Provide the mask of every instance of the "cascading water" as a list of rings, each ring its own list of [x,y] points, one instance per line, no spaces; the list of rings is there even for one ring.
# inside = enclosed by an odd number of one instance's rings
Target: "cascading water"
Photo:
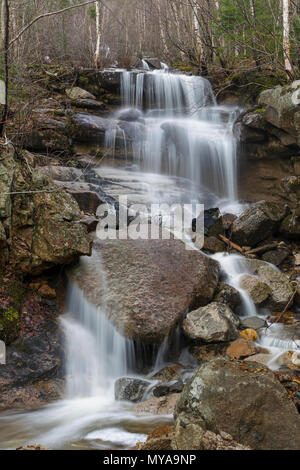
[[[233,123],[239,112],[238,108],[217,106],[210,83],[202,78],[170,73],[166,65],[162,63],[162,70],[150,71],[148,64],[144,61],[144,72],[122,72],[121,88],[123,108],[135,107],[135,122],[130,121],[130,140],[126,121],[121,121],[117,115],[111,128],[107,129],[105,144],[114,158],[117,145],[126,160],[131,151],[135,162],[141,166],[137,169],[150,172],[147,180],[150,187],[164,173],[185,179],[193,193],[203,202],[204,188],[209,194],[208,204],[217,204],[220,208],[232,205],[231,210],[241,210],[235,203],[237,199],[237,166],[236,153],[237,143],[233,134]],[[137,362],[137,355],[143,357],[145,352],[143,345],[136,345],[119,334],[107,319],[105,313],[105,299],[99,308],[90,304],[76,285],[70,283],[66,313],[61,320],[66,339],[66,375],[67,379],[65,399],[33,413],[5,414],[0,415],[0,431],[5,428],[5,436],[1,436],[2,447],[15,448],[19,445],[36,442],[55,448],[95,448],[99,449],[120,448],[129,448],[146,438],[146,434],[159,424],[170,421],[170,417],[138,416],[132,413],[130,404],[116,402],[114,398],[114,383],[117,378],[134,372]],[[219,254],[214,257],[220,262],[226,282],[238,289],[242,300],[240,314],[245,317],[261,315],[246,292],[240,288],[240,276],[249,272],[242,256]],[[300,346],[288,334],[284,337],[281,325],[274,325],[272,334],[266,332],[261,343],[266,346],[287,349],[295,349]],[[167,339],[153,359],[153,367],[156,372],[168,359],[169,343]],[[269,367],[278,367],[282,351],[277,349]],[[179,357],[179,362],[193,365],[186,351]],[[101,267],[101,260],[97,259],[96,264],[102,273],[102,287],[105,292],[105,275]],[[179,329],[174,339],[175,348],[181,350]],[[175,186],[176,191],[170,193],[173,199],[179,195]],[[136,172],[137,178],[141,177],[141,173]]]
[[[233,122],[239,112],[239,108],[218,107],[209,81],[200,77],[169,73],[166,66],[159,70],[138,73],[125,71],[122,73],[121,88],[123,106],[140,109],[143,113],[138,121],[132,124],[133,134],[129,138],[134,160],[140,164],[142,170],[159,173],[163,173],[186,178],[197,195],[204,190],[212,191],[220,200],[224,199],[224,203],[233,203],[237,198],[237,161],[236,157],[237,149],[237,143],[233,133]],[[113,156],[115,144],[111,138],[107,145],[108,150]]]

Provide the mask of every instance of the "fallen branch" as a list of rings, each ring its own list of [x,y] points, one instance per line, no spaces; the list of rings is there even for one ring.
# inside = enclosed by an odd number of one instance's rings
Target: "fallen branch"
[[[230,249],[234,249],[236,250],[242,254],[244,254],[244,250],[238,245],[232,242],[227,238],[224,236],[220,234],[219,233],[219,237]]]
[[[272,243],[274,244],[270,244],[259,247],[245,252],[246,255],[257,254],[262,254],[268,251],[275,250],[277,247],[278,249],[278,244]]]

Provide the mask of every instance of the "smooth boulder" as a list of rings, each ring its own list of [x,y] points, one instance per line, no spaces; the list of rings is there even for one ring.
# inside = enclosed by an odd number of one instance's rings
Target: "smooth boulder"
[[[293,402],[289,398],[287,392],[271,371],[262,365],[249,362],[233,362],[221,359],[217,359],[204,364],[199,369],[194,377],[185,387],[176,406],[175,415],[176,423],[187,422],[206,430],[216,433],[223,431],[232,435],[235,440],[256,450],[298,450],[300,446],[300,417]]]
[[[79,284],[88,300],[97,305],[101,305],[104,300],[101,287],[103,283],[102,275],[96,268],[98,253],[101,257],[107,292],[105,300],[107,316],[124,337],[148,343],[160,343],[173,332],[186,311],[193,306],[207,305],[213,298],[218,283],[220,267],[218,263],[197,250],[187,250],[185,244],[179,240],[171,239],[169,240],[114,240],[96,241],[94,245],[95,257],[78,267],[73,269],[69,274],[73,280]]]

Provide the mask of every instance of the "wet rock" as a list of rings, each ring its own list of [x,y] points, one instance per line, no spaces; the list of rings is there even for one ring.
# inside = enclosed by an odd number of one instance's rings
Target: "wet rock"
[[[245,359],[245,361],[250,362],[252,362],[262,364],[266,366],[268,366],[269,363],[272,359],[272,354],[263,353],[259,353],[259,354],[254,355]]]
[[[188,147],[189,143],[186,129],[178,124],[172,121],[173,122],[166,122],[161,125],[161,129],[163,129],[165,133],[166,138],[174,144],[176,148],[177,153],[183,157],[186,155],[186,150]]]
[[[175,329],[185,312],[193,305],[206,305],[213,297],[218,281],[220,267],[218,263],[206,256],[202,252],[186,250],[185,244],[178,240],[118,240],[96,241],[94,245],[94,250],[100,253],[104,270],[106,274],[107,293],[106,298],[106,309],[108,317],[124,337],[150,343],[160,344]],[[101,275],[95,268],[95,260],[87,260],[83,265],[73,269],[69,274],[73,280],[79,284],[88,300],[97,305],[101,305],[103,292],[100,287],[103,283]]]
[[[126,401],[136,403],[142,401],[145,393],[150,383],[147,381],[135,378],[125,377],[118,379],[115,383],[115,399],[118,401]]]
[[[176,393],[181,393],[184,387],[183,382],[179,381],[177,382],[175,381],[167,383],[163,383],[157,386],[153,389],[153,395],[156,397],[160,397]]]
[[[240,281],[240,288],[245,289],[252,299],[255,305],[259,306],[268,299],[271,293],[271,288],[267,284],[263,282],[257,277],[248,275],[244,275]]]
[[[219,209],[210,209],[205,211],[204,216],[204,225],[205,235],[209,237],[212,236],[216,237],[223,232],[223,223],[221,215]]]
[[[204,233],[205,237],[213,237],[217,238],[219,234],[223,234],[223,222],[220,211],[217,207],[212,209],[206,210],[204,212]],[[193,219],[192,224],[192,228],[193,232],[197,232],[200,226],[202,230],[201,218],[199,223],[197,219]]]
[[[223,431],[232,435],[234,439],[254,449],[273,450],[287,450],[298,449],[300,445],[300,418],[294,405],[289,398],[285,389],[270,370],[256,363],[246,362],[230,362],[222,359],[218,359],[202,365],[194,377],[185,387],[176,406],[175,415],[176,425],[182,421],[190,423],[202,429],[217,433]]]
[[[246,329],[239,333],[239,336],[244,339],[248,341],[257,341],[258,337],[258,332],[257,334],[256,330],[249,328]]]
[[[254,343],[252,341],[248,341],[241,339],[239,339],[230,345],[226,351],[226,353],[232,361],[234,359],[239,359],[251,356],[257,354],[258,350]]]
[[[206,344],[200,345],[191,345],[190,350],[191,354],[196,358],[199,363],[205,362],[213,360],[217,358],[226,358],[226,351],[230,344],[229,342],[227,343]]]
[[[87,91],[79,87],[74,87],[70,89],[67,89],[66,92],[67,97],[73,100],[79,100],[83,99],[96,100],[96,97]]]
[[[153,431],[148,437],[145,443],[138,443],[134,449],[135,450],[149,451],[158,450],[177,450],[174,446],[174,441],[175,431],[173,427],[169,426],[160,426]]]
[[[87,109],[88,110],[92,110],[96,111],[106,109],[106,107],[103,102],[97,101],[93,99],[79,99],[74,101],[73,101],[72,105],[77,108]]]
[[[233,214],[224,214],[222,218],[223,222],[223,226],[224,230],[229,230],[231,227],[233,223],[237,218],[237,216]]]
[[[69,116],[69,135],[73,138],[75,142],[80,143],[88,143],[86,144],[96,143],[100,145],[104,144],[105,139],[105,135],[107,131],[113,129],[117,129],[116,121],[99,117],[94,115],[82,113],[75,113],[71,112]]]
[[[260,201],[251,207],[235,220],[232,226],[232,241],[241,246],[254,246],[276,232],[279,227],[280,223],[286,215],[287,210],[285,206],[275,203],[264,201]]]
[[[262,256],[262,260],[263,260],[276,266],[280,266],[288,257],[290,253],[287,249],[279,249],[275,250],[269,251]]]
[[[214,299],[214,302],[227,304],[233,310],[239,306],[241,302],[240,294],[238,290],[226,283],[220,283],[216,291],[216,295]]]
[[[239,326],[240,321],[227,305],[215,302],[189,313],[183,323],[182,327],[185,334],[189,339],[196,341],[201,341],[209,343],[214,342],[227,342],[236,339],[237,335],[237,330],[235,329]]]
[[[176,381],[181,380],[181,373],[184,369],[184,367],[178,364],[173,364],[175,365],[168,366],[162,369],[150,378],[153,380],[160,380],[165,381],[165,382],[174,380]]]
[[[64,360],[63,341],[62,335],[57,321],[52,319],[47,321],[36,336],[18,340],[8,347],[6,357],[7,361],[7,365],[0,365],[0,410],[19,408],[28,408],[39,407],[48,403],[59,399],[63,396],[65,385],[63,378],[64,377],[63,364]]]
[[[141,111],[137,109],[133,108],[131,108],[129,109],[123,110],[119,112],[118,111],[117,117],[119,120],[133,122],[137,121],[143,117],[143,115]]]
[[[129,141],[140,142],[146,139],[146,129],[145,125],[139,122],[119,121],[118,122],[118,127],[123,131],[125,136]]]
[[[205,236],[203,249],[211,253],[215,253],[222,252],[226,251],[226,246],[224,242],[215,237],[206,237]],[[198,248],[201,248],[202,250],[202,246]],[[197,241],[195,244],[196,244],[197,247]]]
[[[243,320],[242,323],[243,326],[248,329],[258,330],[266,326],[266,321],[258,317],[251,317]]]
[[[258,268],[257,273],[260,280],[264,283],[268,285],[271,290],[271,293],[267,300],[265,305],[269,308],[275,311],[282,311],[286,306],[290,300],[294,292],[294,290],[288,278],[284,274],[280,272],[268,265],[263,265]]]
[[[292,214],[285,218],[282,223],[280,229],[280,233],[285,237],[288,239],[295,240],[299,240],[300,234],[300,204],[298,204],[296,209],[292,212]]]
[[[174,412],[176,404],[181,394],[174,394],[161,397],[154,397],[150,399],[135,406],[132,411],[137,414],[164,415],[172,415]]]

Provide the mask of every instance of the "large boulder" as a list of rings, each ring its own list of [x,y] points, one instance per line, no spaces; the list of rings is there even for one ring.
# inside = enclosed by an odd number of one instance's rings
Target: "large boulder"
[[[190,339],[194,341],[201,341],[206,343],[227,342],[237,338],[237,327],[239,326],[240,322],[239,318],[232,312],[228,305],[215,302],[192,312],[188,314],[182,325],[185,335]]]
[[[7,262],[21,273],[28,274],[38,274],[56,265],[70,263],[76,260],[82,255],[89,255],[91,250],[91,243],[88,237],[86,227],[80,223],[81,213],[75,199],[64,191],[56,187],[51,181],[47,181],[37,172],[31,170],[29,163],[34,167],[34,161],[30,154],[19,155],[17,160],[12,150],[5,158],[5,165],[12,169],[12,173],[8,172],[9,178],[6,186],[8,192],[3,199],[2,208],[3,224],[7,229],[7,239],[9,243],[8,257]],[[13,195],[8,193],[13,184]]]
[[[269,123],[278,128],[283,130],[292,136],[296,136],[298,145],[300,148],[300,80],[293,82],[291,85],[283,87],[279,86],[262,92],[259,98],[259,105],[267,106],[264,113],[264,119]]]
[[[219,273],[220,268],[218,263],[198,251],[187,250],[185,244],[177,239],[166,240],[115,240],[97,241],[94,245],[95,259],[88,260],[80,266],[70,271],[71,278],[77,282],[88,299],[96,305],[101,305],[103,301],[103,294],[102,289],[103,283],[102,274],[95,268],[98,252],[101,256],[103,269],[106,278],[107,293],[105,299],[107,316],[125,337],[149,343],[160,343],[172,333],[187,310],[194,306],[205,305],[211,301],[218,283]]]
[[[252,206],[233,222],[232,229],[232,240],[241,246],[254,246],[276,232],[281,222],[287,214],[287,210],[285,206],[275,203],[264,201],[260,201]]]
[[[276,378],[273,372],[260,364],[248,362],[232,362],[222,359],[217,359],[202,365],[194,377],[185,387],[176,406],[175,415],[176,424],[196,426],[200,429],[211,431],[217,434],[222,431],[230,434],[237,441],[254,449],[265,450],[296,450],[300,448],[300,417],[286,390]]]

